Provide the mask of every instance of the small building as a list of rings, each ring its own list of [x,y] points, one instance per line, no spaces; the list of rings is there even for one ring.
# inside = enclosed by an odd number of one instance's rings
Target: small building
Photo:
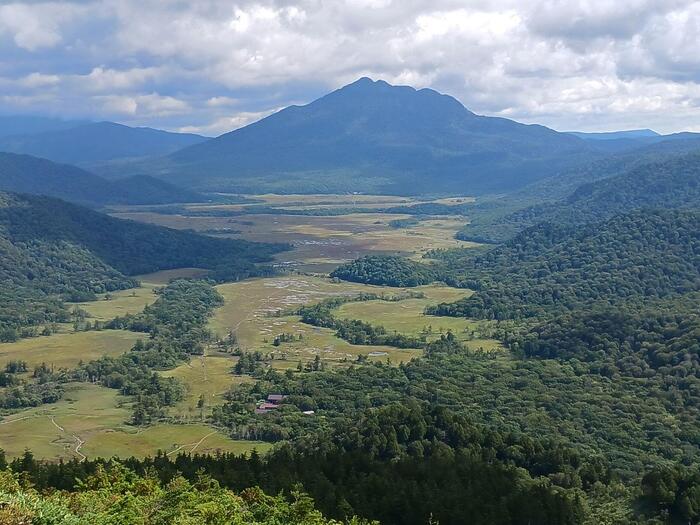
[[[255,414],[265,414],[269,412],[278,408],[281,401],[282,401],[288,396],[281,394],[271,394],[267,396],[267,400],[260,403],[255,410]]]
[[[279,394],[269,394],[267,398],[267,402],[270,403],[278,404],[282,401],[287,397],[287,395]]]

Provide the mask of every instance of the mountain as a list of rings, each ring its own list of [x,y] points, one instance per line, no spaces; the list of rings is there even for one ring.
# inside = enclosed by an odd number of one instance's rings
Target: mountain
[[[70,318],[62,300],[79,301],[93,299],[95,293],[134,287],[138,283],[128,276],[160,270],[187,267],[209,268],[213,279],[237,279],[267,271],[257,267],[257,263],[269,261],[273,254],[282,250],[285,246],[209,237],[162,227],[118,219],[53,198],[7,193],[0,193],[0,340],[9,340],[22,335],[23,331],[47,323],[65,321]]]
[[[100,122],[80,125],[63,129],[58,129],[32,134],[17,134],[0,138],[0,151],[32,155],[59,162],[87,166],[93,163],[99,163],[128,158],[166,155],[181,148],[202,142],[208,139],[197,135],[174,133],[148,128],[134,128],[110,122]]]
[[[456,99],[429,89],[416,89],[363,78],[304,106],[291,106],[257,122],[203,143],[182,149],[151,165],[149,173],[181,185],[198,189],[244,192],[277,191],[323,192],[354,191],[400,194],[438,193],[482,193],[508,190],[549,175],[582,159],[600,155],[582,139],[538,125],[526,125],[502,118],[479,116],[469,111]]]
[[[206,197],[189,190],[179,188],[161,180],[142,175],[138,175],[114,181],[108,181],[82,169],[70,165],[54,163],[48,160],[30,156],[7,153],[0,153],[0,190],[23,193],[51,196],[78,203],[94,206],[100,206],[110,204],[155,204],[197,202],[205,201]]]
[[[0,138],[15,135],[28,135],[68,129],[84,125],[91,123],[87,121],[64,120],[55,118],[36,116],[23,116],[0,116]]]
[[[660,137],[661,135],[654,131],[649,129],[640,129],[636,130],[630,130],[610,132],[567,132],[570,134],[586,140],[607,140],[630,139],[634,139],[654,137]]]

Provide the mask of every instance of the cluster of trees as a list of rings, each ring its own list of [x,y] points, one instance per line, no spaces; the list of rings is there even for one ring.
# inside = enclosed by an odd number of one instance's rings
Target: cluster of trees
[[[0,408],[12,410],[28,407],[34,407],[46,403],[53,403],[61,398],[64,391],[63,384],[68,378],[67,373],[62,370],[57,372],[50,368],[44,363],[35,367],[30,377],[26,377],[29,367],[25,361],[17,360],[7,362],[4,372],[0,373],[0,387],[4,387],[0,392]]]
[[[283,343],[289,343],[297,341],[301,341],[303,337],[302,334],[295,335],[291,333],[283,333],[276,336],[273,341],[273,346],[279,346]]]
[[[39,406],[43,404],[56,402],[62,397],[64,390],[62,383],[63,378],[58,378],[55,380],[47,380],[36,382],[12,382],[2,386],[8,386],[0,394],[0,408],[5,409],[14,410],[22,408]]]
[[[680,523],[700,523],[700,468],[696,465],[691,468],[679,465],[660,466],[645,474],[642,480],[642,488],[645,501],[653,505],[656,511],[667,516],[672,520],[676,520]]]
[[[432,283],[437,277],[436,272],[428,266],[399,256],[366,256],[337,267],[330,276],[348,281],[379,285],[384,285],[400,287],[412,287]]]

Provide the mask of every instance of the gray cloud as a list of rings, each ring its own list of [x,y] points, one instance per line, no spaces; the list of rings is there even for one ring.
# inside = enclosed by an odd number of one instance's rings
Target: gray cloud
[[[95,118],[214,134],[244,125],[290,103],[304,103],[363,74],[420,87],[430,86],[458,98],[473,111],[546,124],[559,129],[599,130],[651,126],[661,131],[700,130],[700,1],[683,0],[458,0],[200,0],[196,2],[149,0],[44,1],[6,2],[0,8],[0,112],[31,112]]]

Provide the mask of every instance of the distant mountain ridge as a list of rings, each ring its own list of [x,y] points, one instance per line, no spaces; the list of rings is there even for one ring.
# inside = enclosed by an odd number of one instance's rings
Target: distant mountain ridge
[[[149,173],[181,185],[199,189],[242,192],[283,191],[320,192],[355,191],[402,194],[435,193],[478,193],[509,190],[546,176],[581,159],[601,155],[584,140],[537,125],[524,125],[508,119],[475,115],[454,98],[429,89],[418,90],[363,78],[304,106],[291,106],[259,121],[206,142],[182,149],[150,165]]]
[[[86,120],[67,120],[49,117],[28,115],[0,115],[0,138],[16,135],[29,135],[41,133],[68,129],[92,123]]]
[[[594,140],[609,140],[624,139],[634,139],[654,137],[660,137],[660,134],[650,129],[638,129],[636,130],[630,130],[607,132],[581,132],[571,131],[566,133],[585,139]]]
[[[193,191],[179,188],[161,180],[143,175],[137,175],[113,181],[108,181],[75,166],[55,163],[48,160],[30,156],[7,153],[0,153],[0,191],[6,191],[55,197],[85,205],[98,206],[113,204],[156,204],[198,202],[206,200],[204,196]]]
[[[206,138],[198,135],[175,133],[149,128],[135,128],[111,122],[99,122],[95,123],[78,123],[79,125],[28,134],[17,134],[0,136],[0,151],[37,156],[57,162],[86,166],[121,159],[166,155],[182,148],[205,141]]]

